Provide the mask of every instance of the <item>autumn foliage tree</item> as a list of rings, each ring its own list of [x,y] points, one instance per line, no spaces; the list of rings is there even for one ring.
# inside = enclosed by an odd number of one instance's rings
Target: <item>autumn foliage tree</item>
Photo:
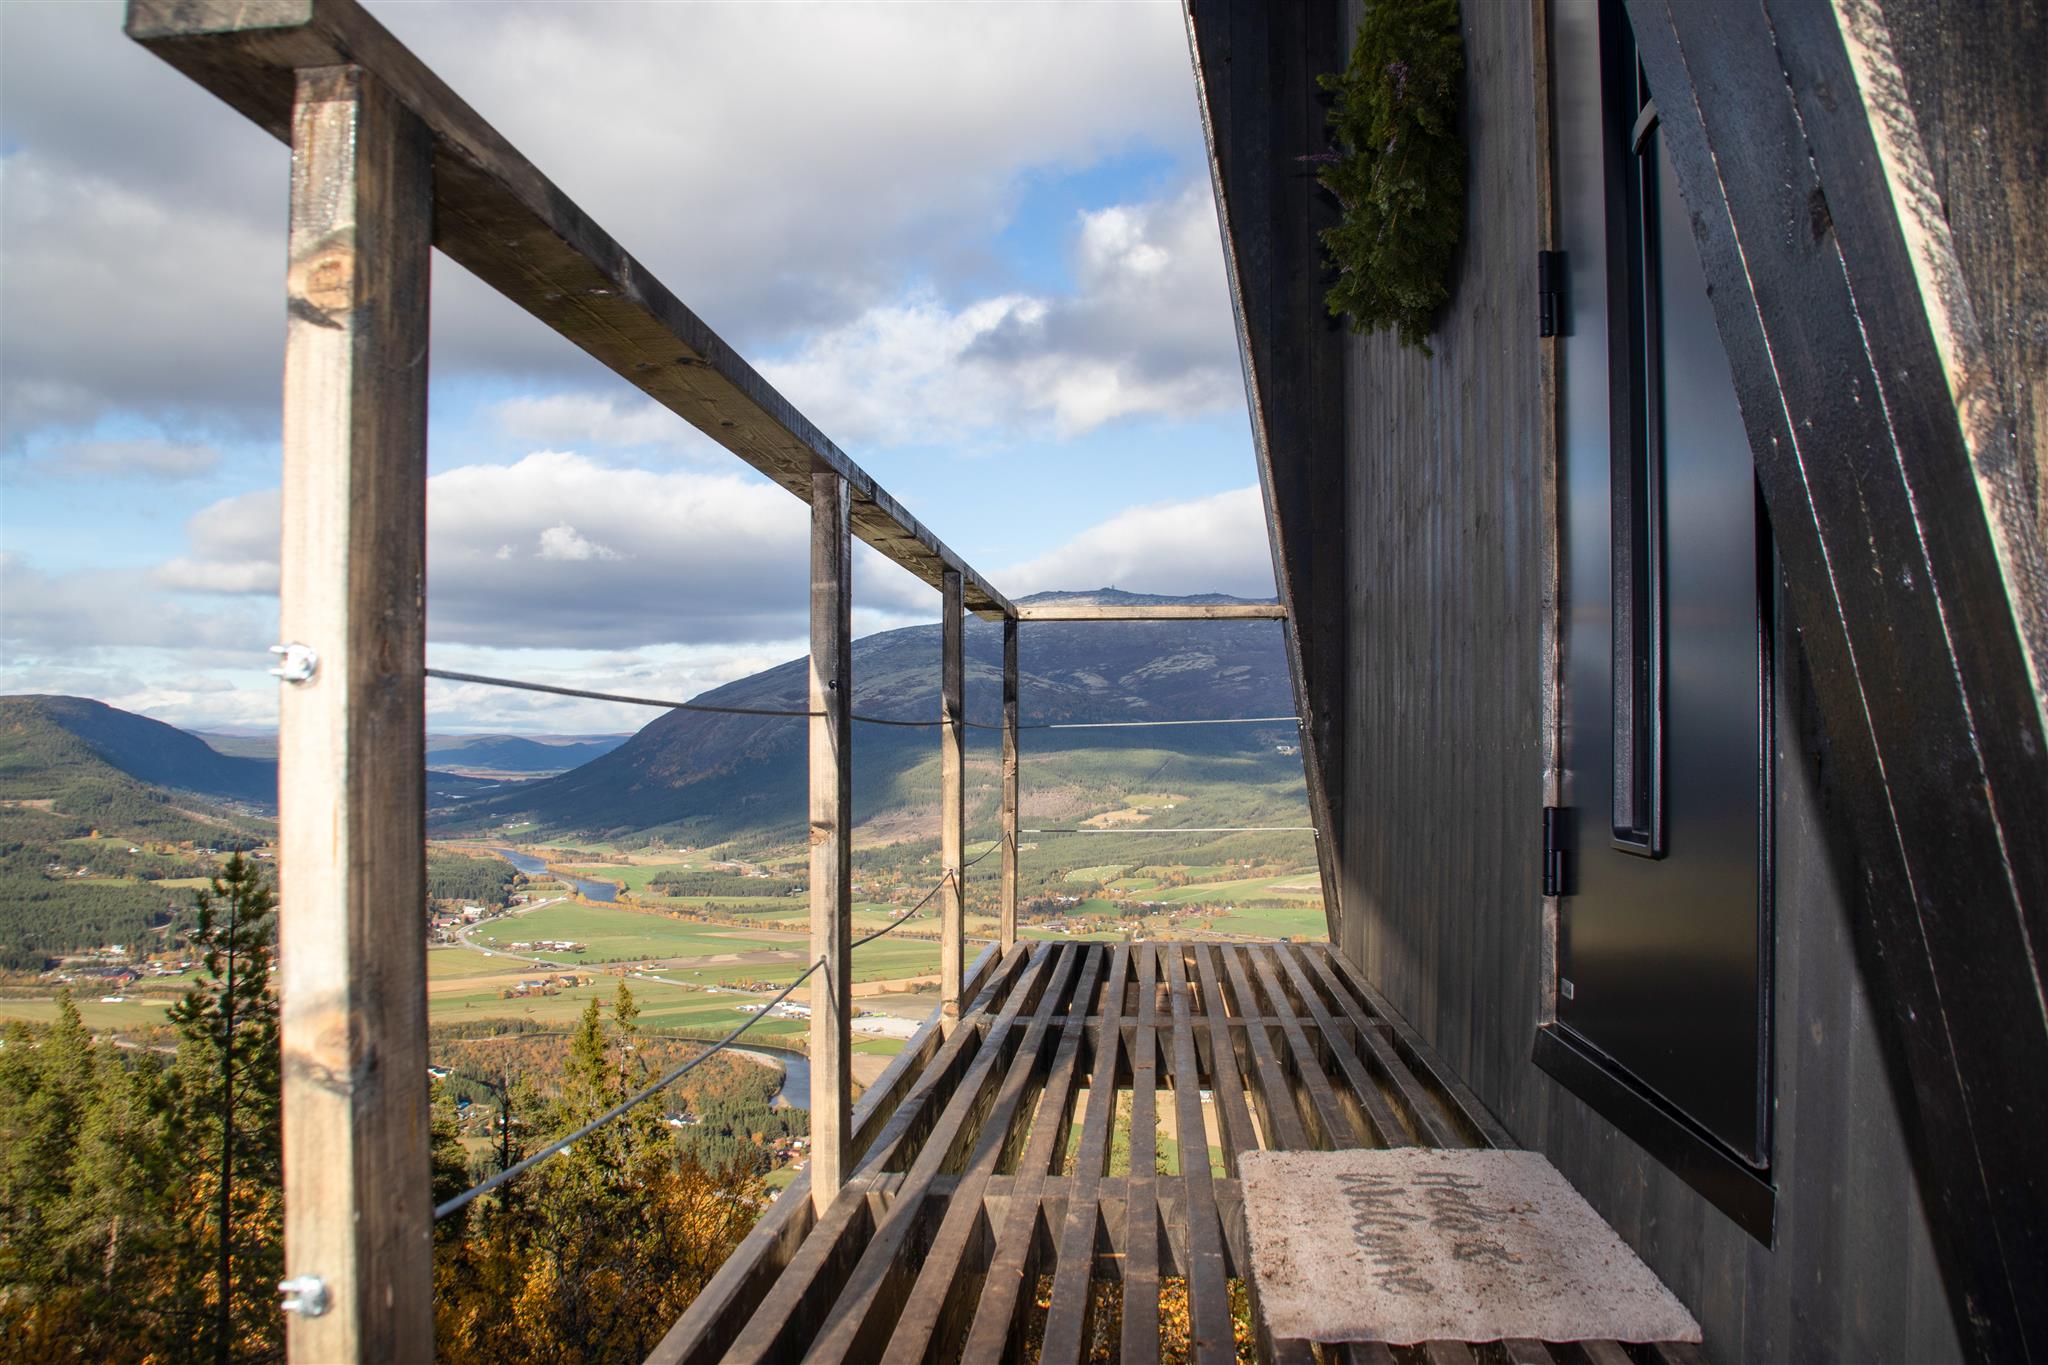
[[[650,1103],[638,1107],[464,1210],[465,1224],[438,1247],[436,1274],[438,1354],[449,1362],[640,1361],[753,1227],[761,1199],[761,1184],[749,1165],[709,1167],[681,1150]],[[650,1078],[636,1048],[638,1006],[623,981],[609,1013],[593,998],[573,1033],[561,1097],[536,1125],[547,1141],[573,1131],[642,1088]]]
[[[67,994],[49,1030],[10,1025],[0,1048],[0,1335],[14,1359],[119,1361],[268,1361],[282,1356],[274,1288],[281,1263],[281,1167],[276,1006],[269,988],[271,894],[253,865],[236,855],[198,896],[196,941],[204,971],[171,1013],[181,1039],[168,1067],[149,1049],[125,1050],[94,1042]]]
[[[9,1025],[0,1036],[0,1361],[264,1362],[281,1359],[283,1330],[275,1286],[282,1272],[282,1159],[278,1014],[271,982],[272,897],[254,865],[235,857],[198,899],[195,941],[204,962],[196,983],[172,1012],[177,1048],[118,1047],[89,1033],[67,995],[50,1026]],[[684,1151],[652,1100],[436,1225],[437,1357],[454,1362],[641,1361],[754,1224],[764,1197],[753,1159],[711,1165]],[[550,1141],[579,1127],[648,1084],[635,1001],[623,984],[608,1011],[593,1000],[570,1037],[560,1085],[552,1097],[523,1080],[511,1085],[520,1121],[508,1130],[515,1162],[521,1140]],[[434,1106],[432,1167],[420,1173],[439,1205],[465,1189],[473,1176],[446,1099]]]

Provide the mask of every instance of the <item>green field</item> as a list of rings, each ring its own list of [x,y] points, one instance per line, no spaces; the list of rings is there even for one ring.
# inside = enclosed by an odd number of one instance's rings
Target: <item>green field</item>
[[[126,997],[121,1004],[103,1004],[98,995],[80,993],[73,998],[85,1027],[94,1030],[125,1030],[164,1024],[172,997]],[[40,999],[0,999],[0,1020],[19,1019],[48,1024],[58,1016],[55,999]]]
[[[852,1052],[883,1056],[894,1056],[900,1054],[908,1044],[906,1039],[870,1039],[857,1040],[852,1047]]]
[[[1275,888],[1313,885],[1316,874],[1297,872],[1272,877],[1192,883],[1184,886],[1154,891],[1144,896],[1146,900],[1177,904],[1204,902],[1235,902],[1254,899],[1270,899],[1298,901],[1305,905],[1320,906],[1320,891],[1276,891]]]
[[[1299,907],[1247,907],[1181,922],[1178,928],[1185,933],[1201,930],[1245,936],[1283,940],[1298,935],[1320,940],[1327,938],[1328,926],[1323,909],[1319,906]]]
[[[599,903],[562,903],[488,922],[472,933],[472,941],[494,949],[508,950],[511,943],[551,939],[585,943],[585,950],[577,953],[536,952],[550,960],[584,963],[645,958],[699,957],[759,951],[802,951],[805,943],[792,937],[751,936],[733,927],[685,922]]]
[[[1063,879],[1068,882],[1089,885],[1095,885],[1117,877],[1124,871],[1126,864],[1116,863],[1076,868],[1068,871]]]

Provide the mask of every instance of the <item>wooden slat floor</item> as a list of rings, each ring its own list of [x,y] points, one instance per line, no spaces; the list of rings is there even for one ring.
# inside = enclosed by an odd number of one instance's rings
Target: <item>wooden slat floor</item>
[[[1696,1346],[1525,1342],[1325,1347],[1264,1337],[1250,1291],[1238,1159],[1244,1151],[1418,1145],[1449,1147],[1513,1145],[1508,1134],[1327,944],[1021,943],[1001,957],[986,950],[969,975],[971,1007],[950,1034],[931,1020],[855,1109],[855,1176],[819,1218],[801,1181],[788,1189],[649,1359],[656,1362],[1124,1360],[1355,1362],[1359,1365],[1693,1365]]]

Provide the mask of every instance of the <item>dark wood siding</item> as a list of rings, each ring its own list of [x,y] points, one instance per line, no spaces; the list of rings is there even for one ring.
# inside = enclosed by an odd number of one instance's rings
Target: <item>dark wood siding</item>
[[[1903,1139],[1903,1127],[1860,973],[1849,898],[1857,873],[1830,820],[1822,747],[1802,676],[1796,624],[1780,611],[1776,1049],[1778,1226],[1774,1248],[1759,1245],[1528,1060],[1542,1010],[1547,942],[1538,884],[1540,809],[1545,799],[1549,453],[1544,358],[1535,325],[1535,261],[1544,201],[1534,5],[1466,4],[1469,174],[1466,239],[1454,298],[1426,358],[1383,337],[1354,338],[1345,347],[1345,526],[1340,547],[1318,536],[1318,552],[1343,555],[1348,569],[1345,694],[1327,709],[1343,715],[1339,944],[1529,1146],[1543,1149],[1700,1316],[1716,1360],[1945,1359],[1960,1355]],[[1333,68],[1345,57],[1338,45],[1320,59]]]

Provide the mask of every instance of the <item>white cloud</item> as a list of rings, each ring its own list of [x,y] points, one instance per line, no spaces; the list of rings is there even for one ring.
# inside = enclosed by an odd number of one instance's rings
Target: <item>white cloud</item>
[[[0,552],[0,640],[7,663],[78,662],[118,648],[147,647],[179,650],[197,667],[265,648],[273,614],[247,602],[204,608],[165,597],[146,570],[98,570],[46,575],[19,555]]]
[[[0,394],[0,419],[11,443],[38,427],[83,425],[115,403],[157,416],[183,419],[243,416],[275,408],[281,375],[283,233],[262,230],[212,204],[151,195],[28,149],[0,160]]]
[[[802,638],[808,622],[808,516],[804,503],[753,475],[619,468],[574,453],[538,452],[509,465],[473,465],[446,471],[429,479],[428,603],[430,640],[449,643],[621,649],[666,643],[710,643]],[[277,588],[279,495],[275,489],[235,496],[202,510],[188,524],[189,551],[154,571],[157,587],[188,593],[271,596]],[[864,547],[857,561],[860,598],[872,618],[931,612],[930,591]]]
[[[1113,587],[1128,591],[1179,595],[1217,592],[1260,599],[1274,595],[1270,552],[1261,497],[1257,487],[1246,487],[1188,501],[1155,503],[1130,509],[1085,531],[1043,555],[999,573],[996,580],[1014,595],[1050,590],[1084,590]]]
[[[67,480],[140,478],[167,482],[196,478],[213,472],[222,463],[222,452],[208,445],[149,439],[126,441],[97,441],[63,444],[19,463],[24,473],[31,477]]]
[[[1184,36],[1176,6],[383,4],[372,7],[404,40],[727,339],[749,354],[855,318],[924,279],[958,295],[1000,270],[985,244],[1017,207],[1028,172],[1079,170],[1119,151],[1165,148],[1191,165],[1200,151]],[[168,417],[206,409],[265,426],[274,419],[281,341],[286,149],[121,34],[118,4],[0,5],[0,118],[11,146],[0,203],[6,419],[13,437],[46,423],[80,424],[114,408]],[[444,262],[434,280],[436,374],[484,371],[587,383],[597,372],[587,357]]]
[[[275,595],[279,586],[279,569],[275,559],[227,559],[193,558],[180,556],[166,562],[155,569],[154,578],[157,584],[171,591],[223,595]]]
[[[589,539],[565,522],[542,530],[538,538],[538,557],[543,560],[563,562],[577,562],[593,560],[618,560],[624,558],[618,551]],[[517,557],[504,554],[502,546],[500,552],[493,557],[502,560]]]
[[[529,448],[571,449],[578,448],[632,449],[647,448],[692,457],[709,464],[722,464],[732,457],[683,418],[648,398],[607,393],[567,393],[523,395],[500,401],[489,412],[494,423],[503,433]]]
[[[1036,427],[1069,437],[1133,415],[1179,418],[1234,409],[1242,404],[1242,389],[1213,201],[1205,182],[1164,200],[1113,207],[1081,216],[1075,253],[1076,290],[1064,295],[1002,294],[950,309],[930,293],[878,306],[804,343],[790,358],[762,366],[768,377],[827,431],[847,443],[976,442]]]

